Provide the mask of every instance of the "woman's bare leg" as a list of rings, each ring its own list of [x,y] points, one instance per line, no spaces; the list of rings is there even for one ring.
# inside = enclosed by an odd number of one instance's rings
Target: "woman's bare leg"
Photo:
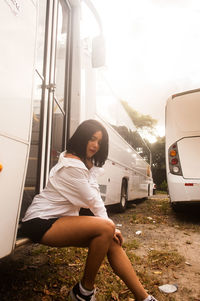
[[[137,300],[137,301],[141,301],[145,299],[148,295],[144,288],[140,282],[136,274],[130,261],[125,252],[120,245],[113,241],[113,242],[110,246],[107,256],[110,264],[114,272],[120,277],[135,296]]]
[[[47,245],[57,247],[65,247],[69,246],[82,247],[88,247],[89,249],[87,258],[83,277],[81,281],[84,288],[89,290],[93,290],[95,278],[100,266],[108,251],[108,249],[113,239],[113,236],[115,231],[115,227],[112,221],[96,217],[82,216],[73,216],[71,217],[65,217],[59,218],[45,234],[42,238],[41,243]]]

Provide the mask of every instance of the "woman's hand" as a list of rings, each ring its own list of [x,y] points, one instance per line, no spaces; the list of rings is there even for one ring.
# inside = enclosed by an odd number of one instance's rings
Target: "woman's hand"
[[[120,230],[118,229],[116,229],[115,232],[113,239],[115,242],[121,246],[123,242],[123,237]]]

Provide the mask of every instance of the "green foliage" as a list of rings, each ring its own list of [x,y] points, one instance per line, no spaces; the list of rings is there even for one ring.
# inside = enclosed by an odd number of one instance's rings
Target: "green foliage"
[[[168,186],[166,180],[165,180],[161,183],[160,188],[162,191],[167,191],[168,190]]]
[[[133,123],[137,129],[144,129],[149,128],[147,129],[152,130],[155,126],[157,124],[157,120],[153,119],[150,115],[145,115],[141,114],[128,105],[127,101],[121,100],[121,102],[123,106],[133,122]]]
[[[149,143],[149,146],[152,153],[152,172],[154,181],[156,184],[158,189],[162,190],[167,191],[166,173],[165,156],[165,137],[158,137],[156,142],[152,144]]]
[[[149,145],[152,152],[152,155],[153,167],[161,169],[159,168],[165,168],[165,137],[158,137],[156,142],[152,144]]]
[[[123,247],[125,248],[127,252],[130,251],[132,251],[134,249],[138,249],[140,244],[137,240],[133,239],[134,240],[130,240],[129,242],[124,243]]]
[[[155,135],[154,128],[158,120],[153,119],[150,115],[143,115],[138,112],[128,105],[127,101],[121,100],[123,106],[130,117],[136,129],[135,132],[128,132],[128,129],[122,126],[121,129],[117,129],[120,134],[126,137],[126,140],[134,147],[132,148],[136,149],[139,154],[141,149],[141,156],[145,159],[149,157],[148,151],[146,147],[144,147],[144,142],[148,146],[151,151],[152,157],[152,172],[154,181],[156,184],[158,189],[162,190],[167,191],[166,175],[165,156],[165,137],[157,137],[157,141],[152,144],[148,141],[142,139],[138,132],[140,130],[147,130],[151,135]]]

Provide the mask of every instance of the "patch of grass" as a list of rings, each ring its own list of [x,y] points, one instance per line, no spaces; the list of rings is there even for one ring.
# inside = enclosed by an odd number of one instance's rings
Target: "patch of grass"
[[[131,218],[131,222],[135,223],[137,219],[137,215],[135,214],[133,214]]]
[[[145,212],[147,212],[148,216],[146,216],[144,214],[144,209],[140,214],[146,217],[146,220],[143,222],[146,223],[152,223],[154,219],[155,222],[156,220],[156,223],[166,223],[171,215],[172,215],[172,210],[168,198],[156,199],[156,198],[154,199],[150,199],[147,201],[147,205],[145,202]],[[151,217],[152,219],[152,220],[148,220],[148,217]]]
[[[127,251],[133,250],[134,249],[138,249],[140,245],[140,244],[137,240],[133,239],[135,240],[130,240],[130,241],[126,243],[125,242],[123,246],[126,250]]]
[[[41,255],[39,254],[43,253],[47,252],[48,248],[47,246],[38,244],[39,245],[35,245],[35,248],[31,251],[32,255]]]
[[[141,267],[141,268],[137,270],[137,274],[140,279],[141,282],[148,292],[150,294],[154,295],[155,297],[158,296],[158,286],[162,284],[161,283],[159,279],[149,271],[149,268]]]
[[[171,209],[170,204],[168,201],[167,199],[167,201],[163,201],[160,208],[162,212],[161,213],[161,214],[168,215],[171,213]]]
[[[166,194],[167,196],[167,192],[166,191],[158,190],[157,189],[156,194]]]
[[[115,275],[109,265],[107,259],[106,261],[105,259],[104,264],[102,264],[97,276],[97,281],[96,281],[98,289],[97,292],[97,299],[98,301],[111,300],[112,295],[116,297],[116,301],[120,294],[123,295],[120,299],[120,301],[123,300],[127,300],[127,295],[131,296],[131,292],[126,290],[126,287],[119,277]],[[123,294],[124,291],[126,291],[126,294]]]
[[[200,230],[200,224],[192,224],[192,223],[189,219],[188,217],[188,221],[187,221],[183,219],[181,220],[180,218],[177,222],[177,228],[178,226],[181,230],[185,230],[189,229],[191,231],[195,232],[199,232]]]
[[[135,214],[131,221],[132,223],[137,224],[152,224],[153,220],[153,217],[152,220],[148,219],[148,217],[147,217],[142,214],[138,213],[136,216]]]
[[[153,250],[149,252],[148,257],[148,264],[153,268],[157,268],[155,269],[166,267],[170,267],[179,265],[184,262],[185,258],[176,251],[165,251]]]
[[[136,255],[134,252],[134,250],[128,250],[130,251],[126,251],[126,253],[129,259],[132,263],[133,265],[137,264],[141,264],[142,263],[142,259],[141,257]]]
[[[67,264],[70,268],[72,265],[76,267],[76,266],[81,265],[82,261],[83,263],[86,258],[87,254],[87,249],[79,248],[70,247],[66,248],[50,248],[48,249],[49,261],[53,263],[54,264],[60,265],[61,264]]]

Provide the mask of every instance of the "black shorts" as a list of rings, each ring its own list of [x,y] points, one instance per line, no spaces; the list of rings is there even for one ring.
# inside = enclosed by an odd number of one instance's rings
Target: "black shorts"
[[[39,218],[35,218],[21,223],[20,233],[25,236],[31,239],[33,242],[38,243],[40,242],[43,236],[52,225],[58,218],[44,219]]]

